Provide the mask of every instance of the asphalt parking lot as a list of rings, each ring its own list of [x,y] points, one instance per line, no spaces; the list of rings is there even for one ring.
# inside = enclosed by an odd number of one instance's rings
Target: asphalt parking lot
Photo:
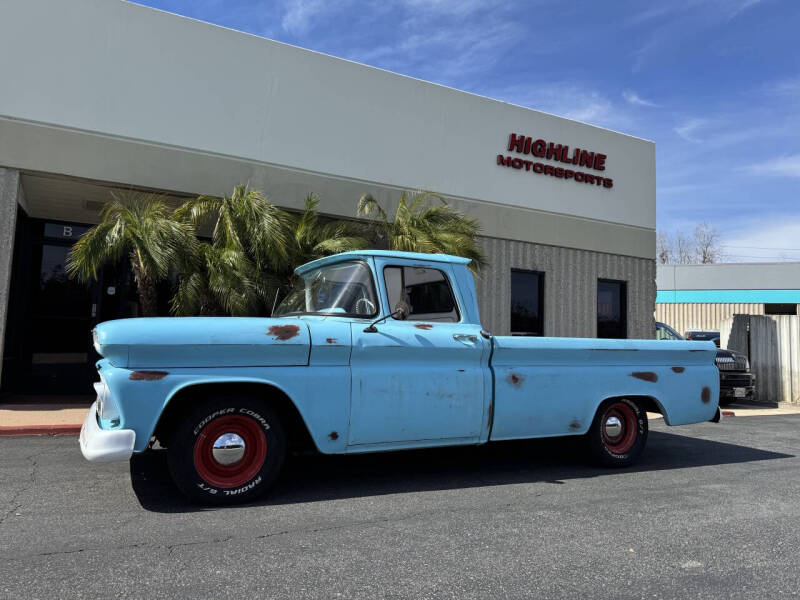
[[[653,421],[647,452],[638,466],[624,471],[603,471],[585,465],[575,440],[504,443],[483,447],[348,457],[294,456],[273,494],[255,505],[210,509],[185,505],[169,481],[159,452],[128,463],[90,464],[82,460],[75,436],[0,438],[0,598],[124,597],[399,598],[522,598],[787,597],[800,594],[800,415],[726,419],[720,426],[709,423],[672,429]]]

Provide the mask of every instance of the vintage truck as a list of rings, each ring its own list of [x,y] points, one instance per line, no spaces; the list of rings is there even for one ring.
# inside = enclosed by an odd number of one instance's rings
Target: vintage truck
[[[712,342],[588,339],[494,336],[481,327],[473,278],[467,260],[455,256],[360,250],[326,257],[296,268],[296,284],[270,318],[195,317],[189,318],[136,318],[101,323],[92,334],[99,355],[97,398],[86,417],[80,436],[81,451],[89,461],[127,460],[157,444],[165,448],[170,471],[177,486],[191,501],[225,503],[254,499],[275,481],[288,448],[306,446],[329,455],[483,443],[490,441],[559,436],[583,436],[589,451],[602,466],[626,466],[634,462],[644,449],[648,433],[647,412],[661,413],[669,426],[719,419],[719,376],[714,361],[716,349]]]

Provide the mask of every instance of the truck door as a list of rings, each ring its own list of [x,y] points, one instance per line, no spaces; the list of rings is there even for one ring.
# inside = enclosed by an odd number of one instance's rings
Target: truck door
[[[377,325],[377,332],[364,332],[364,324],[353,323],[351,418],[349,444],[353,446],[371,444],[416,444],[472,442],[480,438],[490,397],[488,374],[489,342],[480,335],[480,326],[462,322],[460,309],[449,278],[449,264],[436,269],[397,259],[375,259],[383,304],[391,312],[401,300],[409,306],[407,320],[388,319]]]

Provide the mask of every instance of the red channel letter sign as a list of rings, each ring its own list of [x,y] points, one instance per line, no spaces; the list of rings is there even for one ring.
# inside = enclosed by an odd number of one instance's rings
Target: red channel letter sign
[[[498,154],[496,160],[498,165],[539,174],[547,175],[557,178],[609,189],[613,187],[613,179],[579,169],[588,169],[601,172],[605,170],[607,157],[605,154],[575,147],[571,152],[569,146],[534,138],[523,134],[510,133],[509,137],[507,151],[516,153],[517,155],[530,156],[530,159],[521,158],[517,156]],[[543,159],[572,166],[573,168],[563,167],[532,160],[536,158]]]

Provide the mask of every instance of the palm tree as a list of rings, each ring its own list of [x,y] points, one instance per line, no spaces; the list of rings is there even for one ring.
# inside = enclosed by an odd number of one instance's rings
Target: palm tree
[[[192,262],[195,255],[196,240],[193,228],[172,218],[171,210],[159,195],[150,193],[135,193],[121,194],[112,192],[112,201],[106,204],[101,211],[101,222],[83,235],[72,247],[67,262],[67,271],[70,276],[85,281],[98,278],[98,271],[105,263],[118,262],[127,256],[131,265],[138,292],[141,313],[145,316],[155,316],[157,312],[157,299],[156,284],[169,276],[171,269]]]
[[[176,220],[194,225],[199,230],[213,223],[212,243],[202,242],[197,245],[197,267],[182,273],[172,304],[172,312],[179,315],[204,314],[226,314],[238,316],[265,314],[282,282],[276,274],[287,267],[291,258],[290,233],[293,221],[290,215],[274,205],[258,190],[249,189],[244,185],[236,185],[230,196],[216,197],[204,195],[187,201],[174,212]]]
[[[486,264],[486,258],[475,240],[480,232],[480,225],[477,220],[469,218],[450,207],[443,198],[430,192],[416,192],[408,195],[403,191],[394,218],[390,221],[386,212],[370,194],[364,194],[358,202],[357,215],[370,217],[379,243],[392,250],[428,253],[441,253],[471,258],[470,269],[477,273]]]
[[[292,238],[294,243],[291,250],[292,265],[296,266],[326,255],[365,248],[369,246],[367,237],[368,232],[362,223],[337,220],[322,221],[317,210],[320,200],[313,193],[304,198],[304,211],[294,218],[292,225]]]
[[[217,199],[202,196],[185,204],[176,211],[176,217],[202,227],[213,216],[216,220],[212,243],[198,243],[199,267],[182,275],[172,303],[172,311],[177,315],[208,314],[250,315],[270,314],[272,306],[294,279],[294,267],[325,255],[367,247],[363,225],[344,221],[323,221],[317,210],[319,199],[313,194],[306,197],[303,212],[293,215],[276,208],[257,191],[249,191],[238,185],[230,198]],[[258,215],[266,215],[260,231],[250,225],[259,221]],[[260,246],[252,242],[253,236],[263,241]]]
[[[212,238],[214,245],[218,247],[243,252],[260,267],[280,267],[289,259],[287,247],[290,218],[288,214],[274,205],[258,190],[250,189],[244,185],[240,184],[235,186],[231,196],[216,197],[204,195],[187,201],[173,213],[176,219],[193,224],[199,229],[213,221],[214,225]]]
[[[248,316],[264,314],[266,306],[270,305],[277,289],[281,286],[282,280],[270,272],[261,272],[244,252],[234,249],[220,247],[212,243],[199,242],[196,249],[197,263],[181,273],[176,291],[171,301],[171,310],[174,314],[182,316],[197,315],[217,315]]]

